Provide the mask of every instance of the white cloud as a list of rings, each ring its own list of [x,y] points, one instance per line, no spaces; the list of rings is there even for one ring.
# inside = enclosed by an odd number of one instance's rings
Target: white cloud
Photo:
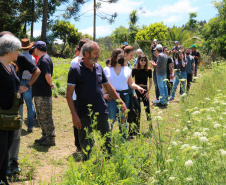
[[[97,26],[96,29],[96,35],[97,39],[99,37],[103,37],[107,35],[110,35],[113,29],[112,30],[112,26],[108,25],[104,26]],[[82,32],[84,34],[88,34],[92,36],[93,36],[93,27],[89,27],[89,28],[79,30],[79,32]]]
[[[146,17],[156,16],[167,17],[168,17],[173,14],[177,14],[175,15],[182,14],[192,12],[194,12],[198,10],[198,7],[193,6],[191,2],[192,1],[186,0],[178,0],[177,2],[171,5],[165,5],[160,8],[153,11],[148,10],[144,9],[145,13],[141,14],[142,15]]]
[[[40,36],[41,34],[41,30],[34,30],[33,32],[33,36],[36,37]]]
[[[185,18],[181,15],[173,15],[163,20],[164,23],[175,23],[180,21],[184,19]]]
[[[119,14],[125,14],[132,13],[130,12],[141,7],[143,3],[141,1],[127,0],[120,0],[116,3],[108,3],[104,2],[101,4],[101,8],[99,10],[108,14],[112,14],[116,12]],[[93,14],[93,11],[86,12],[93,9],[93,3],[91,0],[91,2],[86,4],[82,7],[82,11],[80,12],[85,12],[90,13],[88,14]]]

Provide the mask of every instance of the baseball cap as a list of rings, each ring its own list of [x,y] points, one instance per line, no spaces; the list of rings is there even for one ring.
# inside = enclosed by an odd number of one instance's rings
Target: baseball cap
[[[161,44],[157,44],[157,45],[153,50],[163,49],[162,45]]]
[[[34,45],[33,47],[36,48],[41,51],[46,51],[47,49],[46,43],[43,41],[37,41]]]
[[[128,47],[128,43],[126,42],[124,42],[123,45],[127,45]]]
[[[175,43],[178,43],[178,41],[175,41]]]
[[[194,43],[191,47],[190,45],[190,48],[196,48],[196,45]]]
[[[157,40],[158,39],[154,39],[153,42],[156,42]]]

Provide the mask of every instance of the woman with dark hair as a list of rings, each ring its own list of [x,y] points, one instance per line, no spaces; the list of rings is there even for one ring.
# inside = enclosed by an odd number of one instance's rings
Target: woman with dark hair
[[[140,99],[142,99],[145,109],[148,122],[149,121],[151,120],[150,110],[149,97],[150,90],[152,86],[152,71],[148,66],[148,61],[147,57],[143,54],[141,54],[138,58],[138,60],[137,67],[132,70],[132,77],[136,78],[135,79],[135,83],[146,90],[147,90],[146,92],[142,94],[138,91],[136,89],[136,93],[140,104]],[[139,132],[140,125],[137,125],[138,129],[137,131]],[[140,113],[139,111],[138,119],[140,120]],[[149,87],[148,84],[148,78],[149,80]],[[150,127],[151,128],[152,128],[151,124]]]
[[[124,47],[123,45],[122,49],[124,50],[125,58],[125,65],[127,65],[131,70],[131,67],[130,60],[134,57],[135,53],[135,48],[131,46],[126,46]]]
[[[121,99],[125,102],[125,103],[128,109],[129,107],[130,99],[129,90],[129,86],[130,88],[138,90],[142,95],[144,92],[146,90],[139,86],[134,83],[131,74],[131,69],[127,66],[125,66],[124,57],[124,52],[121,48],[117,48],[112,52],[111,59],[111,66],[109,67],[104,68],[104,71],[107,78],[110,83],[115,89],[119,94]],[[123,138],[126,139],[126,134],[124,130],[122,131],[122,125],[125,121],[125,117],[121,115],[117,116],[118,112],[119,112],[117,107],[118,103],[107,94],[103,95],[107,101],[108,99],[108,105],[109,117],[112,121],[112,129],[114,123],[116,119],[116,117],[119,117],[119,125],[120,131],[123,132]]]
[[[21,47],[21,43],[18,38],[7,34],[0,37],[0,88],[0,112],[1,118],[0,123],[1,121],[0,130],[0,150],[1,148],[0,157],[0,184],[4,184],[8,185],[7,176],[6,178],[8,165],[9,150],[12,144],[14,136],[14,130],[6,129],[2,125],[4,121],[2,117],[4,112],[10,111],[13,107],[15,114],[19,112],[19,99],[15,98],[15,94],[19,92],[20,81],[16,74],[14,65],[11,64],[16,61],[19,54],[19,50]]]
[[[177,58],[175,59],[174,66],[174,70],[175,72],[174,77],[175,75],[174,80],[174,84],[171,92],[170,99],[171,100],[173,100],[174,99],[176,90],[179,83],[180,82],[181,82],[181,86],[182,94],[185,93],[185,87],[186,83],[187,75],[185,70],[186,64],[185,56],[183,52],[179,51],[177,54]]]

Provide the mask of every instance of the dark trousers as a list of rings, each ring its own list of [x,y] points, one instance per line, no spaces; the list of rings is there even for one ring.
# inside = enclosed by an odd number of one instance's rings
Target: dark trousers
[[[79,142],[81,147],[84,151],[82,152],[83,156],[83,161],[88,160],[91,152],[91,149],[94,143],[94,139],[89,135],[92,131],[93,130],[93,126],[91,126],[93,122],[92,118],[88,117],[83,117],[85,118],[80,118],[82,126],[82,127],[83,128],[78,130]],[[110,125],[108,121],[108,114],[104,114],[102,115],[98,115],[96,120],[96,124],[94,128],[94,129],[99,130],[102,137],[105,137],[105,142],[104,146],[110,155],[111,153],[111,135],[110,137],[111,130]],[[90,149],[87,152],[87,147],[88,145]],[[88,134],[87,136],[87,132],[88,130]],[[86,153],[83,152],[86,151]]]
[[[167,81],[167,82],[168,95],[169,97],[173,86],[173,82],[170,82],[170,74],[168,72],[167,74],[167,78],[169,81]]]
[[[186,92],[187,94],[189,92],[192,81],[193,77],[192,79],[193,75],[191,74],[187,74],[187,79]],[[182,94],[181,85],[180,86],[180,94]]]
[[[160,93],[159,90],[157,80],[156,70],[154,70],[153,75],[153,79],[155,87],[155,91],[156,99],[159,100]]]
[[[74,131],[75,145],[77,148],[78,149],[82,148],[80,146],[78,134],[78,130],[74,125],[73,127]],[[77,102],[75,99],[74,102],[73,100],[74,104],[76,112],[77,112],[78,108],[77,106]]]
[[[14,131],[10,131],[0,130],[0,182],[2,181],[6,183],[7,182],[6,173],[7,175],[8,162],[9,150],[12,144],[14,136]]]
[[[149,100],[146,100],[145,98],[145,94],[146,93],[142,94],[137,90],[136,89],[137,99],[138,97],[138,102],[141,103],[141,98],[144,105],[146,114],[147,121],[151,121],[150,109],[150,105]],[[139,109],[138,115],[139,121],[140,119],[141,109]],[[138,130],[139,132],[140,126],[140,125],[139,123]],[[150,125],[150,129],[152,129],[152,125]],[[143,88],[146,89],[147,91],[147,88]]]

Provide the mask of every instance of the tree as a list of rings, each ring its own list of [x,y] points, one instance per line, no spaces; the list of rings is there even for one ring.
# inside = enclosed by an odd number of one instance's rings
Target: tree
[[[79,42],[81,35],[82,34],[78,33],[78,30],[74,27],[73,23],[72,25],[69,21],[61,20],[63,21],[57,20],[53,26],[52,28],[53,34],[54,37],[63,40],[63,47],[61,51],[61,54],[63,54],[64,50],[66,46],[67,45],[71,45],[69,46],[75,45]]]
[[[138,26],[136,26],[136,22],[137,23],[139,19],[137,15],[137,10],[133,10],[130,14],[129,17],[129,21],[130,19],[129,24],[128,35],[128,39],[129,43],[134,43],[136,35],[138,31]]]
[[[128,29],[123,26],[119,26],[121,27],[115,29],[113,32],[112,36],[114,44],[115,43],[122,43],[128,40]]]
[[[194,28],[195,28],[197,21],[195,18],[197,17],[197,13],[195,12],[190,12],[189,15],[190,17],[188,23],[189,28],[193,29]]]

